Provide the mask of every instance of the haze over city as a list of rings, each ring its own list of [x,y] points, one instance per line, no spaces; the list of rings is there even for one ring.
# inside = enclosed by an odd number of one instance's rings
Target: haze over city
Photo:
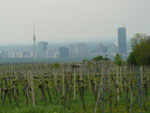
[[[150,7],[149,8],[150,0],[12,0],[14,1],[6,0],[0,0],[0,12],[1,16],[0,21],[0,42],[1,46],[9,45],[24,44],[32,44],[33,25],[36,27],[36,33],[37,41],[41,41],[41,40],[53,43],[70,42],[78,42],[85,41],[83,42],[92,41],[108,41],[113,40],[111,41],[117,40],[117,29],[122,26],[126,26],[127,30],[127,38],[130,39],[136,32],[150,34],[149,27],[150,21],[150,17],[149,13]]]
[[[150,113],[150,30],[150,0],[0,0],[0,113]]]

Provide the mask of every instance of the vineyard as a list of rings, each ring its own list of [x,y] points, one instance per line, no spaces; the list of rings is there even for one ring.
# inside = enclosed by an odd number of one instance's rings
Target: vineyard
[[[113,63],[109,61],[103,61],[99,62],[69,63],[38,64],[1,64],[0,67],[0,113],[139,113],[150,113],[150,92],[149,88],[150,84],[150,68],[145,66],[138,67],[124,66],[118,66]]]

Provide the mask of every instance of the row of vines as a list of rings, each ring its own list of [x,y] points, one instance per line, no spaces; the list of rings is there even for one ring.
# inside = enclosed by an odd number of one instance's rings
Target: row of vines
[[[82,105],[83,112],[87,112],[87,103],[84,95],[92,95],[94,102],[93,107],[91,112],[96,113],[101,112],[105,113],[106,112],[113,113],[115,109],[116,109],[121,105],[119,104],[123,104],[125,108],[127,113],[134,113],[138,110],[142,113],[150,109],[148,105],[150,105],[149,95],[150,91],[149,92],[150,80],[150,67],[145,67],[117,66],[114,63],[107,61],[104,62],[94,63],[66,63],[60,64],[56,63],[52,64],[11,64],[7,65],[7,64],[0,65],[0,105],[4,106],[7,104],[14,104],[17,106],[23,102],[27,105],[31,105],[34,107],[42,101],[45,105],[52,104],[56,105],[61,104],[63,109],[72,110],[72,101],[76,100],[81,102],[81,107]]]

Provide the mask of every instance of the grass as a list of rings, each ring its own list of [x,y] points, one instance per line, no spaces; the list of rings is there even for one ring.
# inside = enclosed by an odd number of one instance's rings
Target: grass
[[[64,111],[62,103],[60,101],[57,105],[56,103],[57,97],[55,95],[51,95],[53,96],[53,101],[51,104],[48,99],[46,106],[45,103],[41,101],[40,92],[39,90],[36,90],[36,96],[37,102],[36,107],[32,107],[31,101],[29,105],[26,105],[25,97],[24,99],[22,92],[20,95],[22,96],[19,99],[19,105],[16,105],[15,101],[14,99],[12,105],[9,104],[8,98],[6,98],[6,102],[5,105],[0,104],[0,113],[84,113],[83,107],[82,108],[82,103],[78,94],[76,99],[75,101],[72,97],[71,104],[71,110],[68,110],[68,105],[66,105],[66,109]],[[94,95],[92,93],[86,92],[85,93],[85,97],[86,111],[85,113],[92,113],[94,109],[95,104]],[[125,98],[120,98],[119,102],[118,100],[118,104],[117,108],[114,108],[114,100],[112,100],[112,113],[127,113],[126,110]],[[140,113],[140,109],[138,104],[135,104],[134,107],[133,113]],[[109,103],[107,100],[105,103],[105,113],[109,113]],[[103,112],[102,111],[102,99],[101,102],[98,107],[97,109],[97,113]],[[146,104],[146,105],[148,109],[149,110],[145,111],[143,109],[143,113],[150,113],[150,109],[149,107],[150,105],[148,101]],[[125,94],[122,96],[125,97]],[[107,98],[108,98],[107,94],[106,97]],[[130,105],[130,102],[129,103]]]

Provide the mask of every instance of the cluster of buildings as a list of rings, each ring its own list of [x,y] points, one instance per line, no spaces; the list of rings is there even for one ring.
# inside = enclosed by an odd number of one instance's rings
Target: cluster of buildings
[[[0,58],[35,58],[33,57],[38,58],[82,58],[87,56],[88,55],[88,51],[87,47],[85,43],[80,43],[70,44],[70,46],[68,47],[58,47],[54,49],[49,48],[48,46],[48,42],[42,41],[41,41],[36,44],[38,45],[34,47],[37,47],[33,49],[25,49],[19,48],[15,49],[1,50],[0,51]]]
[[[98,50],[96,51],[90,51],[92,52],[88,55],[93,55],[93,57],[96,56],[100,55],[104,57],[109,57],[107,58],[113,59],[116,54],[118,53],[123,56],[121,57],[124,59],[126,59],[127,58],[130,52],[130,45],[129,43],[127,47],[127,43],[126,28],[124,27],[119,27],[117,33],[118,33],[118,37],[117,40],[119,40],[115,43],[110,44],[108,45],[107,46],[101,43],[99,43],[98,48]]]
[[[33,51],[29,50],[24,50],[18,49],[16,50],[0,50],[0,58],[33,58]]]
[[[24,50],[26,49],[8,50],[0,50],[0,58],[34,58],[35,60],[39,58],[56,58],[54,59],[61,58],[66,58],[64,59],[71,58],[86,58],[90,57],[91,58],[99,55],[103,56],[107,56],[108,58],[112,58],[118,53],[120,53],[124,58],[127,57],[128,54],[127,49],[126,29],[125,27],[120,27],[118,30],[118,42],[116,43],[107,45],[107,46],[101,43],[97,44],[97,48],[94,49],[88,48],[86,44],[82,42],[81,43],[77,43],[71,44],[68,46],[62,47],[58,47],[54,49],[49,48],[48,46],[48,42],[42,41],[38,42],[36,46],[36,39],[35,30],[33,36],[34,47]]]
[[[54,49],[50,49],[46,46],[48,46],[48,43],[46,42],[40,42],[38,43],[37,58],[82,58],[88,55],[87,47],[85,43],[80,43],[72,44],[68,47],[58,47]]]

